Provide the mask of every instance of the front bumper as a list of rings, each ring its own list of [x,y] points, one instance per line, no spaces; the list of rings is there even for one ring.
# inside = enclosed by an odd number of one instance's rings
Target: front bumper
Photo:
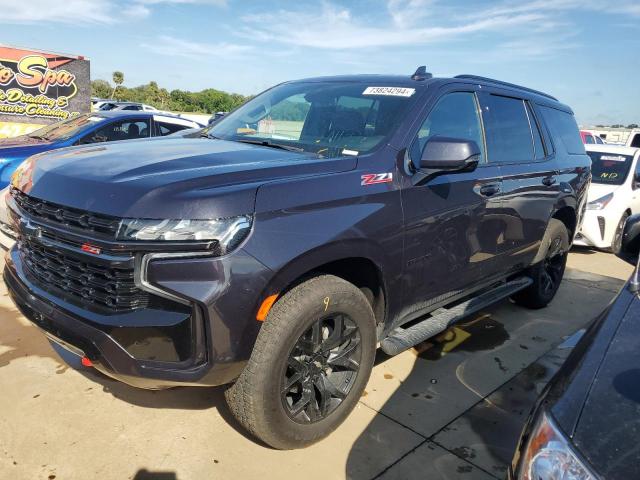
[[[147,278],[152,285],[188,300],[190,313],[147,308],[116,315],[102,315],[61,299],[30,281],[23,268],[21,256],[16,247],[7,253],[4,278],[9,294],[24,316],[45,332],[50,339],[76,354],[87,356],[98,371],[135,387],[155,389],[184,385],[200,385],[211,386],[229,383],[239,376],[249,357],[259,329],[259,323],[250,316],[261,288],[252,289],[249,285],[261,285],[267,277],[267,269],[250,256],[239,251],[234,253],[234,264],[244,271],[255,271],[255,277],[243,277],[244,288],[239,292],[232,287],[239,278],[229,278],[231,258],[190,258],[152,261],[147,267]],[[145,351],[149,346],[147,341],[123,343],[120,332],[129,329],[173,326],[190,317],[194,326],[187,341],[192,342],[191,356],[172,362],[153,360]]]
[[[603,249],[611,247],[613,236],[617,223],[611,220],[610,215],[605,214],[604,210],[587,210],[585,213],[583,223],[574,240],[574,245],[578,245],[599,248]]]

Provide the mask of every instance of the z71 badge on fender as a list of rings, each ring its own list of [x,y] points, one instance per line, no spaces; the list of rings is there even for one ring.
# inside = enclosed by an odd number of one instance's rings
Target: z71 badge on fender
[[[378,174],[365,174],[361,176],[361,185],[363,186],[384,183],[388,183],[393,181],[392,173],[380,173]]]

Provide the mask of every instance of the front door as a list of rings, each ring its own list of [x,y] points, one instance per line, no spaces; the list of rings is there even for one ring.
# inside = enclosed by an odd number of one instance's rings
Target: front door
[[[410,171],[403,179],[402,200],[405,222],[405,252],[403,277],[406,309],[400,316],[406,318],[429,308],[436,298],[443,299],[453,295],[496,273],[495,260],[497,239],[501,234],[502,224],[493,218],[493,211],[500,205],[501,177],[500,168],[486,162],[485,143],[478,99],[474,90],[460,91],[445,91],[427,115],[408,152],[409,162],[418,166],[424,144],[435,135],[476,141],[482,152],[480,164],[475,171],[440,175],[423,184],[415,185]]]

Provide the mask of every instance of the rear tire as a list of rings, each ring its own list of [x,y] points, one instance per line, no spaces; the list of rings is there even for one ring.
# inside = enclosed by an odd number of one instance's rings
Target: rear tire
[[[566,226],[560,221],[556,219],[551,219],[542,241],[540,249],[542,259],[527,269],[527,275],[533,279],[533,283],[525,289],[515,294],[512,298],[518,304],[528,308],[537,309],[547,306],[555,296],[562,280],[566,265],[569,249],[569,236]]]
[[[224,393],[232,413],[245,428],[262,441],[277,449],[289,449],[305,447],[325,437],[338,427],[355,407],[370,376],[376,350],[376,332],[374,314],[364,294],[351,283],[331,275],[322,275],[301,283],[281,297],[271,309],[260,331],[249,362],[236,383]]]

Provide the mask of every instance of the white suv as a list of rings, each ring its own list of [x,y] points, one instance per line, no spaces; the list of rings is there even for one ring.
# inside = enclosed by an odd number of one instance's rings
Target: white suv
[[[623,146],[607,145],[585,145],[586,149],[592,160],[592,182],[589,190],[587,209],[583,224],[575,238],[574,244],[618,251],[624,224],[629,215],[640,212],[640,167],[638,161],[640,154],[640,149]]]

